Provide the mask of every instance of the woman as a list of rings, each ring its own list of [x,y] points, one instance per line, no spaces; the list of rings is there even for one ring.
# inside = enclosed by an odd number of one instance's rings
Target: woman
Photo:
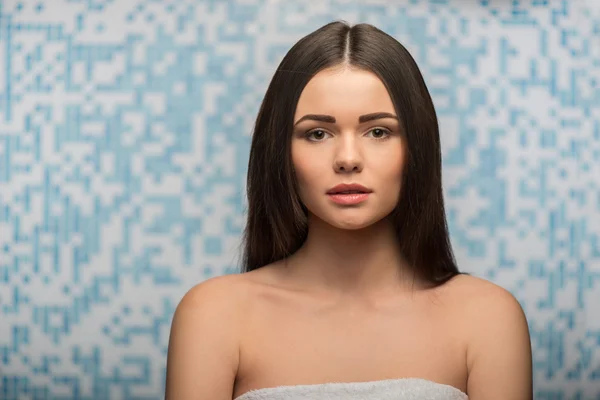
[[[205,399],[217,400],[294,399],[467,399],[532,399],[531,349],[526,319],[518,302],[509,292],[489,282],[458,272],[449,242],[442,195],[440,142],[435,110],[419,69],[406,49],[392,37],[370,25],[333,22],[302,38],[284,57],[269,86],[257,119],[251,148],[248,177],[248,219],[244,237],[244,273],[212,278],[192,288],[177,307],[172,324],[167,365],[166,397],[170,400]]]

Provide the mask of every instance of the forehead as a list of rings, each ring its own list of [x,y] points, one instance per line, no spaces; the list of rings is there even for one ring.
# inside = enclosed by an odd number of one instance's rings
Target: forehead
[[[356,116],[373,112],[385,112],[394,113],[393,103],[385,86],[378,76],[369,71],[357,69],[343,68],[322,70],[314,76],[305,87],[298,101],[294,120],[296,121],[304,115],[316,113],[332,115],[341,119],[345,117],[352,118],[356,121]]]

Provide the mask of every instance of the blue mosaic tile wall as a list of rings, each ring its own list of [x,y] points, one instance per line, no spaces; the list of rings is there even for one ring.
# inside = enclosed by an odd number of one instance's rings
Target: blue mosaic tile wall
[[[412,53],[422,69],[439,113],[444,159],[444,180],[452,238],[461,269],[501,284],[517,297],[528,316],[533,344],[535,399],[600,399],[600,3],[595,0],[518,0],[306,1],[246,0],[229,1],[31,0],[0,0],[0,399],[162,399],[169,329],[174,307],[187,290],[204,279],[238,270],[238,245],[244,223],[244,186],[252,124],[272,73],[289,47],[305,34],[332,20],[372,23],[399,39]]]

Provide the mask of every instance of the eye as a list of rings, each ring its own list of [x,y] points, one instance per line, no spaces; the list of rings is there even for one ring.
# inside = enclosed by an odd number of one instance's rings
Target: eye
[[[369,133],[373,135],[375,139],[385,139],[390,133],[390,131],[384,128],[374,128],[370,130]]]
[[[327,132],[321,129],[315,129],[306,133],[306,138],[310,140],[313,138],[317,140],[311,140],[314,141],[320,141],[324,139],[327,134]]]

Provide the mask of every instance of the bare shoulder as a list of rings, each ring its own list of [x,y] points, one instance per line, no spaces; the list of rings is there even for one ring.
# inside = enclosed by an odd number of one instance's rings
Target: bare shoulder
[[[242,274],[232,274],[212,277],[195,285],[187,291],[181,300],[179,306],[184,307],[190,307],[198,306],[205,303],[206,301],[210,301],[213,308],[219,309],[233,306],[239,302],[240,290],[243,286],[245,280]]]
[[[455,303],[460,309],[460,322],[463,326],[467,344],[468,389],[470,399],[494,399],[499,398],[528,399],[532,398],[532,373],[531,346],[527,318],[519,302],[510,291],[490,281],[472,276],[461,275],[449,282],[452,294],[457,299]]]
[[[499,285],[485,279],[470,275],[458,275],[447,283],[452,296],[457,299],[461,307],[467,307],[475,309],[479,309],[483,306],[482,302],[486,303],[486,306],[491,306],[486,302],[490,302],[497,304],[512,303],[513,306],[518,306],[518,302],[511,292]]]
[[[479,335],[491,333],[488,329],[497,329],[510,323],[512,328],[527,328],[527,322],[525,314],[519,302],[510,291],[495,283],[478,277],[467,275],[460,275],[448,282],[450,294],[453,298],[458,317],[461,321],[475,337]]]
[[[236,330],[240,327],[244,310],[244,305],[249,304],[244,300],[248,294],[248,279],[242,274],[232,274],[212,277],[195,285],[186,292],[176,308],[173,322],[179,322],[185,318],[185,323],[189,325],[196,323],[202,324],[211,321],[220,325]]]
[[[187,291],[177,306],[171,325],[167,360],[166,399],[179,399],[208,398],[221,400],[230,399],[239,363],[239,352],[241,315],[243,311],[241,298],[243,281],[234,275],[210,278],[196,285]]]
[[[178,306],[179,309],[206,307],[216,314],[221,314],[225,313],[232,320],[233,313],[237,316],[242,317],[251,305],[257,294],[257,289],[267,287],[276,283],[275,269],[272,265],[268,265],[250,272],[216,276],[201,282],[197,284],[187,291],[181,300]]]

